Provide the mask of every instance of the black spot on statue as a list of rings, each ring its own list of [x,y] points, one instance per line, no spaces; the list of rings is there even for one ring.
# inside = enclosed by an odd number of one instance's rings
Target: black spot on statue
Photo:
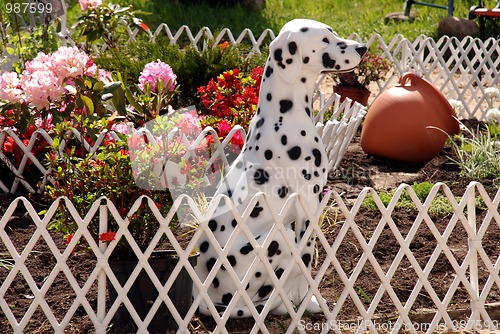
[[[280,268],[279,269],[275,271],[275,273],[278,279],[280,279],[283,273],[284,273],[284,269]]]
[[[259,206],[259,202],[257,202],[256,205],[250,214],[250,217],[255,218],[257,218],[259,215],[262,210],[263,212],[263,208]]]
[[[199,248],[202,253],[205,253],[209,248],[209,242],[207,241],[205,241],[201,243]]]
[[[265,120],[266,119],[263,118],[259,119],[259,121],[257,121],[256,126],[256,128],[259,128],[264,124]]]
[[[210,220],[208,224],[209,227],[211,231],[215,231],[217,228],[217,222],[214,220]]]
[[[307,266],[308,266],[311,261],[311,255],[306,253],[302,256],[302,260],[307,268]]]
[[[268,247],[268,257],[271,257],[275,255],[279,247],[279,243],[277,241],[273,240]]]
[[[269,66],[266,68],[265,75],[268,79],[272,74],[274,70],[273,69],[271,66]]]
[[[206,263],[207,270],[210,272],[215,264],[216,263],[216,259],[214,258],[210,258]]]
[[[224,305],[228,305],[230,302],[233,296],[231,293],[226,293],[228,294],[224,294],[222,298],[222,302]]]
[[[215,307],[218,313],[224,313],[224,312],[226,309],[226,307],[221,305],[215,305]]]
[[[328,53],[324,53],[322,57],[323,66],[326,68],[334,68],[336,64],[336,61],[333,59],[331,59],[329,54]]]
[[[283,50],[280,48],[279,48],[274,51],[274,57],[275,61],[280,62],[283,60],[282,54]]]
[[[284,186],[282,186],[282,187],[278,189],[278,194],[280,198],[282,198],[286,197],[289,191],[288,187]]]
[[[240,253],[244,255],[248,254],[249,253],[254,249],[252,245],[249,243],[248,243],[240,249]]]
[[[273,152],[270,150],[266,150],[264,153],[264,155],[266,159],[267,160],[271,160],[273,156]]]
[[[269,173],[267,172],[263,169],[260,168],[256,170],[254,174],[254,181],[259,185],[261,185],[269,181]]]
[[[289,52],[292,56],[293,55],[296,53],[297,49],[297,44],[294,42],[290,42],[288,45]]]
[[[315,159],[314,162],[316,167],[318,167],[320,166],[322,161],[321,153],[318,149],[314,149],[313,148],[312,153]]]
[[[292,109],[293,106],[293,102],[290,100],[281,100],[280,103],[280,111],[281,113],[285,113]]]
[[[264,285],[259,289],[258,294],[260,298],[263,298],[270,294],[272,292],[273,288],[271,285]]]
[[[299,146],[295,146],[288,150],[287,152],[290,159],[295,160],[299,159],[301,154],[301,148]]]

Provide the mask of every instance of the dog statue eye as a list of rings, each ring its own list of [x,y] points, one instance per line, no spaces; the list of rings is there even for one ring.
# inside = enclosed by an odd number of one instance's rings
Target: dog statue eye
[[[330,43],[329,39],[325,37],[325,39],[324,37],[322,41],[327,44],[331,44]]]

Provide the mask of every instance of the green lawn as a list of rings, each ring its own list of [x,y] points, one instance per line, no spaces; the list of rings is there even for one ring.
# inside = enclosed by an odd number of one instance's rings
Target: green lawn
[[[177,30],[181,25],[186,25],[196,31],[205,25],[215,32],[225,27],[230,28],[233,33],[238,34],[245,28],[250,28],[254,33],[259,34],[266,28],[271,28],[276,34],[283,24],[294,18],[309,18],[319,20],[332,26],[343,38],[355,32],[365,38],[375,33],[379,33],[387,41],[391,40],[395,34],[401,34],[409,39],[413,39],[422,33],[428,36],[437,36],[436,28],[439,21],[447,15],[446,10],[433,8],[425,6],[412,6],[417,15],[417,20],[413,22],[395,23],[384,24],[384,16],[389,13],[403,11],[404,0],[366,0],[362,1],[344,0],[317,0],[313,1],[293,0],[267,0],[267,7],[260,12],[250,10],[239,4],[235,6],[214,8],[202,3],[190,4],[190,0],[112,0],[123,5],[133,5],[134,9],[139,9],[152,13],[142,17],[150,27],[154,29],[161,23],[167,23],[171,29]],[[477,0],[455,0],[455,16],[464,18],[468,17],[468,11],[471,5],[477,5]],[[70,17],[75,17],[80,9],[74,0],[71,4],[76,4],[72,8]],[[425,0],[440,5],[447,4],[447,0]],[[487,1],[488,5],[493,6],[494,1]]]

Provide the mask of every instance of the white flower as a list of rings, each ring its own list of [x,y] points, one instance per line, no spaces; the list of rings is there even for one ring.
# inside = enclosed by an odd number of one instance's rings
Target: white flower
[[[461,101],[454,99],[450,99],[449,102],[453,109],[463,109],[463,105]]]
[[[463,109],[464,111],[464,107],[461,101],[453,99],[450,99],[449,102],[451,106],[455,113],[455,114],[459,114]]]
[[[500,110],[498,109],[493,108],[487,111],[486,116],[485,115],[487,123],[488,122],[496,122],[500,123]]]
[[[484,97],[487,98],[491,98],[491,99],[500,97],[500,90],[494,87],[489,87],[485,89],[484,93]]]

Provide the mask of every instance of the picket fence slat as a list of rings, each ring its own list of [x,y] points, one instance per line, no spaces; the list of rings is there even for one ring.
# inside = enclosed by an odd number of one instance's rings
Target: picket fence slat
[[[287,332],[306,333],[302,320],[307,319],[304,305],[296,309],[288,300],[283,289],[283,282],[287,277],[289,268],[299,266],[310,286],[308,297],[315,295],[322,306],[325,325],[320,332],[327,333],[330,329],[340,334],[342,322],[337,321],[349,298],[359,313],[357,332],[365,330],[376,332],[377,309],[385,296],[390,300],[397,318],[393,324],[393,333],[405,327],[414,333],[413,307],[422,291],[428,294],[435,313],[426,330],[430,333],[445,326],[451,329],[472,329],[481,322],[495,324],[489,313],[490,295],[494,289],[500,289],[500,254],[488,255],[483,240],[487,230],[500,229],[500,190],[491,198],[480,183],[472,182],[462,194],[453,194],[445,184],[434,185],[425,201],[421,203],[411,186],[402,184],[398,188],[386,207],[375,190],[366,187],[354,200],[346,200],[337,192],[329,192],[316,212],[309,212],[307,203],[296,194],[292,194],[283,208],[271,208],[271,213],[276,221],[268,238],[259,245],[244,222],[249,217],[252,207],[257,201],[266,201],[266,195],[257,194],[242,215],[228,202],[234,216],[240,223],[223,250],[214,238],[207,223],[220,200],[229,200],[223,196],[215,199],[205,214],[201,213],[195,201],[188,196],[179,197],[166,217],[162,216],[152,200],[148,199],[147,204],[158,220],[159,228],[149,247],[142,253],[127,228],[127,222],[110,201],[103,198],[95,202],[89,212],[82,218],[68,199],[55,200],[44,216],[39,216],[29,201],[21,197],[13,200],[0,221],[0,238],[14,264],[0,288],[0,308],[15,333],[22,333],[37,308],[41,309],[56,333],[63,333],[80,305],[85,310],[97,333],[105,333],[120,303],[124,303],[139,328],[138,332],[145,333],[154,313],[163,302],[172,311],[179,326],[178,333],[189,333],[189,324],[196,315],[196,310],[202,300],[208,304],[217,325],[213,333],[227,333],[226,325],[230,313],[239,297],[251,304],[250,297],[246,293],[245,287],[257,262],[263,262],[270,276],[274,272],[265,252],[274,234],[286,234],[280,222],[291,209],[302,208],[311,220],[319,218],[332,200],[344,219],[332,244],[325,234],[330,232],[313,223],[305,232],[306,236],[316,235],[317,247],[326,255],[316,266],[317,270],[314,275],[309,273],[302,260],[300,250],[304,243],[295,246],[294,240],[285,240],[294,257],[279,280],[274,274],[272,281],[275,289],[269,299],[282,299],[290,314]],[[192,279],[197,294],[185,318],[181,318],[167,293],[173,282],[173,276],[162,286],[147,260],[160,241],[161,236],[165,236],[179,255],[179,263],[174,270],[174,276],[184,267]],[[126,293],[143,268],[160,294],[146,318],[141,320]],[[255,248],[263,250],[241,282],[230,266],[227,251],[242,232]],[[127,238],[139,261],[123,288],[109,267],[108,258],[121,237]],[[80,227],[66,249],[58,249],[47,228],[59,207],[64,204]],[[210,243],[217,251],[219,258],[208,278],[202,282],[187,259],[203,233],[207,235]],[[206,294],[208,286],[216,274],[221,274],[222,264],[226,268],[224,273],[233,280],[238,289],[226,312],[220,315]],[[62,319],[57,320],[46,300],[46,296],[58,273],[63,273],[74,292],[70,306]],[[57,262],[41,287],[37,286],[26,261],[36,244],[43,240]],[[25,207],[36,229],[30,241],[20,252],[7,233],[7,223],[20,207]],[[84,282],[78,282],[67,263],[79,240],[86,240],[97,261],[97,265]],[[168,225],[179,208],[188,205],[199,224],[189,244],[184,248],[179,245]],[[21,319],[15,316],[7,301],[10,287],[19,273],[24,277],[34,298],[32,303]],[[394,220],[395,207],[403,194],[408,194],[418,211],[410,230],[404,237]],[[444,296],[439,296],[430,277],[439,256],[445,256],[452,267],[454,278]],[[389,228],[398,247],[390,268],[385,269],[379,264],[374,250],[382,235],[383,230]],[[364,202],[369,195],[373,198],[381,218],[371,236],[367,238],[366,231],[362,231],[357,218]],[[417,234],[424,226],[432,232],[434,251],[423,267],[410,247]],[[412,291],[407,300],[400,300],[391,280],[401,274],[400,265],[404,259],[408,259],[409,267],[416,272],[416,282],[408,288]],[[466,327],[460,328],[450,309],[451,300],[459,288],[470,298],[470,316]],[[375,278],[380,281],[379,289],[367,305],[355,284],[367,266],[373,267]],[[439,230],[429,212],[432,203],[439,196],[445,196],[454,210],[445,229]],[[108,244],[94,241],[87,227],[94,218],[100,221],[102,231],[107,230],[108,219],[115,220],[119,226],[116,239]],[[348,235],[353,235],[363,253],[351,272],[342,266],[341,259],[347,255],[338,252]],[[337,273],[343,288],[341,295],[334,301],[324,301],[320,283],[330,279],[332,269]],[[457,258],[448,241],[458,227],[465,229],[468,241],[467,252],[463,259]],[[106,278],[119,293],[114,305],[106,305],[105,297],[97,299],[97,305],[93,306],[88,302],[90,286],[97,284],[97,295],[106,296]],[[265,307],[261,314],[253,309],[254,325],[250,332],[269,332],[269,324],[265,322],[269,309]],[[476,218],[477,203],[482,203],[488,212],[481,221]],[[143,201],[142,197],[132,205],[130,212],[135,212]],[[477,281],[479,273],[484,273],[481,285]]]

